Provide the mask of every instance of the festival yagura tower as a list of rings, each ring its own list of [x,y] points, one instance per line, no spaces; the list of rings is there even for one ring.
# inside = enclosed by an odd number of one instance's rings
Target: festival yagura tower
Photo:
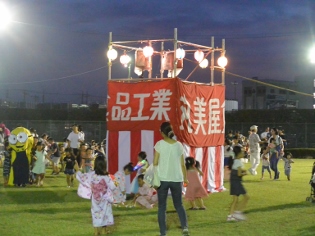
[[[225,56],[225,43],[222,39],[222,48],[214,48],[214,37],[211,38],[211,47],[204,46],[177,40],[177,29],[174,29],[174,39],[125,41],[113,42],[111,32],[109,39],[109,49],[107,53],[109,59],[107,121],[107,151],[109,172],[114,173],[118,170],[122,170],[124,165],[130,162],[137,163],[137,154],[141,151],[146,151],[149,160],[152,164],[154,153],[154,144],[162,138],[159,129],[161,123],[169,120],[173,127],[177,140],[183,143],[186,156],[191,156],[200,162],[203,174],[202,183],[210,192],[223,190],[223,171],[225,128],[225,94],[224,77],[227,60]],[[119,61],[129,69],[128,79],[112,79],[112,61],[118,57],[115,48],[124,51]],[[192,74],[199,67],[210,68],[210,82],[201,84],[187,81]],[[177,77],[183,68],[183,62],[185,58],[185,54],[193,54],[196,60],[196,67],[184,80]],[[161,65],[160,78],[152,78],[152,55],[160,56]],[[135,72],[140,78],[132,79],[130,75],[130,57],[126,54],[126,50],[135,52]],[[214,69],[220,70],[222,79],[220,84],[214,84]],[[161,43],[161,51],[156,51],[151,47],[153,43]],[[215,52],[221,52],[218,61],[219,66],[214,66]],[[171,51],[164,50],[165,44],[171,44],[175,48]],[[168,71],[168,78],[164,78],[164,71]],[[148,46],[139,48],[140,43],[144,43]],[[209,67],[207,56],[211,58]],[[148,78],[143,78],[147,70]],[[178,45],[185,47],[185,51],[182,47],[178,49]]]

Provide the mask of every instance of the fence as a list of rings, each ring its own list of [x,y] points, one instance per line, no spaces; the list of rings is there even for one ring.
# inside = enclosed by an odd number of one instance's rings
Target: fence
[[[273,128],[274,127],[278,129],[284,130],[285,136],[288,144],[287,148],[315,148],[315,123],[258,123],[234,123],[226,122],[226,134],[230,130],[236,131],[240,131],[242,134],[247,136],[250,126],[254,125],[258,125],[258,134],[264,132],[267,127]]]
[[[57,141],[62,141],[72,131],[71,128],[72,124],[76,123],[82,126],[85,134],[86,141],[95,140],[99,142],[106,138],[106,121],[62,121],[48,120],[44,121],[38,120],[33,120],[15,121],[9,120],[7,121],[3,121],[10,130],[14,129],[18,125],[16,124],[20,124],[24,127],[29,128],[34,127],[39,135],[46,133]],[[287,124],[279,123],[236,123],[226,122],[226,133],[230,130],[236,131],[240,131],[243,135],[247,136],[248,131],[250,126],[254,125],[258,125],[258,134],[262,133],[266,127],[275,127],[285,131],[286,139],[288,143],[288,148],[315,148],[315,123],[285,123]]]

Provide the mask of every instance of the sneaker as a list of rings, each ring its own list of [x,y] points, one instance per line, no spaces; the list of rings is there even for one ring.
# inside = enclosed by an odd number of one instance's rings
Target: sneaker
[[[182,235],[183,236],[189,236],[190,235],[188,230],[186,227],[184,230],[183,228]]]
[[[237,220],[246,220],[246,216],[241,212],[239,211],[235,211],[233,215]]]
[[[248,170],[248,172],[252,175],[254,175],[253,171],[250,167]]]
[[[233,221],[239,221],[232,215],[228,215],[227,220],[228,222]]]

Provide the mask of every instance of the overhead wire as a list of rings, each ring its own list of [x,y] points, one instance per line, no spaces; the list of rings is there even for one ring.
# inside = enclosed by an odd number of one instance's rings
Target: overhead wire
[[[54,81],[62,80],[67,79],[78,76],[81,76],[90,73],[107,68],[107,66],[104,66],[94,69],[83,72],[82,72],[75,74],[70,75],[57,78],[52,79],[40,80],[33,81],[17,82],[5,82],[7,83],[0,82],[0,84],[16,84],[14,85],[21,84],[29,84],[38,83]]]

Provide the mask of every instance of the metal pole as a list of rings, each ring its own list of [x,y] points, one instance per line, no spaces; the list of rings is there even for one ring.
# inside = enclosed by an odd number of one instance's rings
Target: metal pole
[[[148,72],[149,72],[148,77],[150,80],[152,77],[152,56],[151,56],[148,58],[149,62],[149,66],[150,68]],[[149,42],[149,46],[152,47],[152,44],[150,40]]]
[[[111,68],[112,64],[110,59],[108,59],[108,80],[111,80]],[[112,32],[109,32],[109,41],[108,48],[109,50],[112,42]]]
[[[211,79],[210,84],[213,85],[214,85],[214,36],[212,36],[211,39],[211,68],[210,66],[211,72]]]
[[[174,79],[176,77],[177,61],[176,55],[177,45],[177,28],[174,28],[174,60],[173,67],[174,77],[173,75]]]
[[[128,65],[128,79],[131,79],[131,62],[129,62]]]
[[[163,76],[164,70],[163,71],[162,64],[164,53],[164,42],[161,42],[161,52],[160,59],[161,57],[160,61],[161,59],[161,64],[160,77],[162,80]]]
[[[224,86],[225,82],[225,68],[223,68],[222,71],[222,83]],[[221,55],[225,56],[225,39],[222,39],[222,48],[223,54]]]

